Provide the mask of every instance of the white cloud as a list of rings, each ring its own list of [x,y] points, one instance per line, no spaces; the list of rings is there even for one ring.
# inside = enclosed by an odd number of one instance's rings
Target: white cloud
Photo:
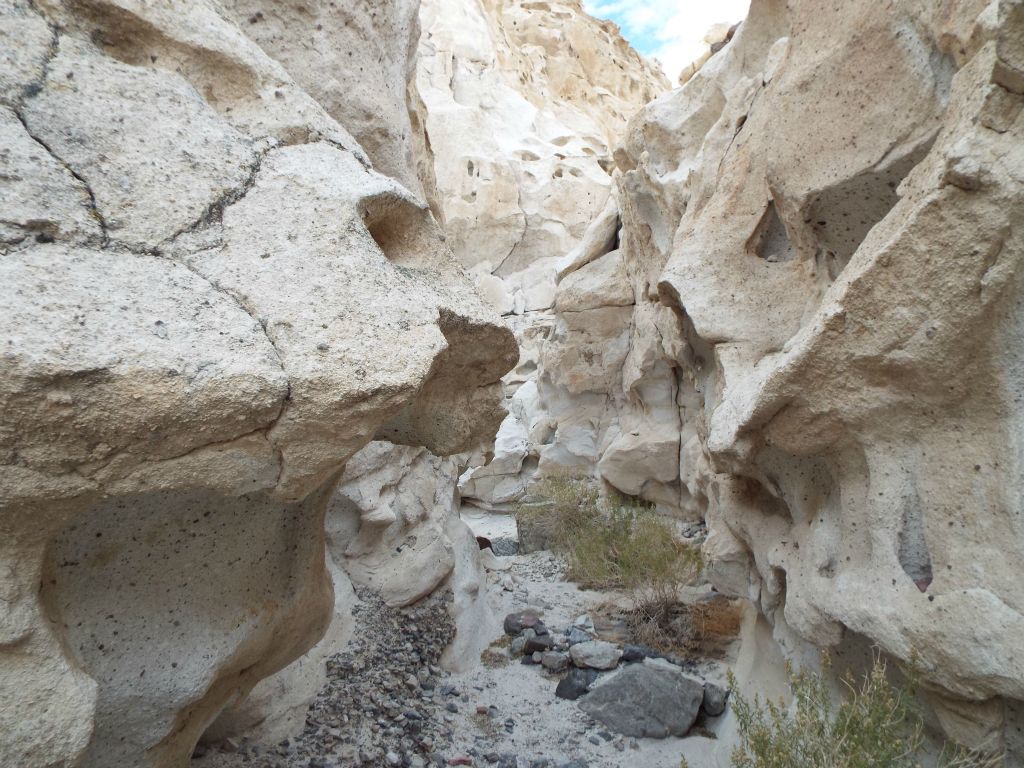
[[[637,50],[646,55],[660,60],[673,84],[684,67],[699,57],[706,48],[703,38],[711,26],[718,23],[734,23],[744,18],[749,8],[750,0],[585,0],[584,5],[587,12],[596,17],[612,19],[622,27],[624,35]]]

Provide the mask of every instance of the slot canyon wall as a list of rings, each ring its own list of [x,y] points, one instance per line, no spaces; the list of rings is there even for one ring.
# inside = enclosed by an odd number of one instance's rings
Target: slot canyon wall
[[[399,157],[407,185],[420,191],[445,229],[446,241],[480,293],[516,333],[518,340],[547,333],[554,321],[552,309],[559,256],[577,247],[595,215],[609,207],[612,190],[612,147],[624,135],[628,118],[669,85],[657,69],[627,45],[614,25],[584,15],[580,3],[484,2],[477,0],[427,0],[419,5],[420,27],[415,24],[415,3],[406,3],[394,24],[406,49],[407,33],[422,30],[407,59],[397,62],[387,53],[387,78],[403,84],[407,107],[387,111],[387,126],[405,126],[391,132],[382,148],[353,129],[377,167]],[[466,485],[458,492],[456,484],[463,471],[484,476],[497,471],[503,459],[481,466],[496,453],[515,465],[512,498],[523,495],[531,475],[524,442],[509,453],[509,429],[518,429],[517,420],[507,417],[494,447],[488,440],[476,450],[443,459],[426,450],[376,440],[350,459],[327,514],[328,563],[335,581],[336,604],[333,623],[320,643],[297,662],[259,685],[247,698],[227,710],[205,736],[212,740],[244,734],[273,743],[301,728],[306,706],[323,682],[323,660],[344,647],[351,624],[352,585],[377,591],[390,606],[406,606],[437,589],[449,589],[457,635],[441,661],[452,670],[474,663],[501,628],[486,597],[476,541],[458,520]],[[309,73],[303,87],[343,117],[354,111],[373,127],[372,97],[360,102],[359,95],[373,91],[357,85],[355,106],[345,95],[348,81],[324,84],[317,73],[336,70],[352,37],[350,22],[317,39],[344,43],[301,54],[305,32],[293,12],[263,16],[250,34],[293,72]],[[518,410],[517,383],[530,382],[521,395],[537,389],[531,380],[537,361],[520,352],[520,364],[502,380],[506,405]],[[245,7],[238,22],[253,18],[254,8]]]
[[[519,376],[492,464],[464,476],[462,489],[480,505],[500,507],[522,496],[533,476],[568,471],[591,474],[622,491],[656,501],[660,511],[707,522],[708,576],[721,591],[751,599],[788,656],[813,664],[821,647],[840,653],[874,646],[891,658],[919,665],[933,722],[959,743],[1022,755],[1024,566],[1021,259],[1024,254],[1024,3],[1014,0],[886,3],[852,2],[822,8],[820,3],[756,0],[736,36],[675,91],[659,97],[634,118],[615,155],[614,194],[576,247],[555,264],[557,284],[542,333],[520,335],[528,375]]]
[[[348,460],[363,447],[384,440],[411,465],[426,454],[462,453],[491,438],[502,417],[500,378],[516,361],[515,337],[477,297],[423,200],[430,184],[416,165],[416,113],[408,98],[418,34],[417,3],[300,4],[191,1],[174,5],[136,0],[4,0],[0,5],[0,119],[0,245],[3,365],[0,377],[0,764],[6,766],[180,766],[220,711],[309,649],[329,627],[334,600],[324,556],[326,513],[340,503],[335,487]],[[435,573],[421,579],[428,590],[449,575]],[[410,600],[393,581],[380,587]]]
[[[813,664],[819,650],[876,647],[891,657],[920,664],[933,721],[960,743],[1021,753],[1024,529],[1020,288],[1024,6],[1020,2],[848,3],[823,12],[817,3],[754,1],[749,19],[680,88],[656,99],[634,118],[614,157],[612,194],[571,248],[532,257],[518,275],[503,267],[477,270],[477,282],[518,331],[522,359],[506,380],[509,409],[490,462],[463,475],[461,489],[471,504],[504,510],[526,494],[533,477],[560,473],[588,474],[685,520],[706,520],[709,576],[720,590],[752,599],[788,656]],[[461,182],[472,200],[476,182],[469,171]]]
[[[613,177],[613,149],[624,136],[628,118],[670,85],[658,67],[631,50],[614,24],[586,16],[579,2],[495,2],[491,0],[423,0],[422,30],[416,83],[426,109],[425,125],[445,229],[456,257],[470,270],[479,291],[515,330],[520,346],[520,364],[504,379],[510,414],[499,432],[493,455],[476,455],[459,487],[465,500],[488,509],[506,509],[523,496],[539,465],[549,472],[587,473],[622,430],[633,431],[638,413],[628,414],[619,428],[619,372],[625,352],[634,296],[615,257],[600,262],[604,272],[577,288],[561,309],[555,301],[560,277],[609,249],[617,239],[618,219]],[[670,442],[678,444],[678,419],[673,407],[672,418]],[[632,445],[619,452],[640,462]],[[650,487],[650,494],[665,496],[663,489]],[[623,485],[633,490],[622,467]],[[670,461],[677,476],[677,454]]]
[[[845,3],[823,14],[818,3],[755,2],[736,38],[680,91],[652,105],[634,122],[619,161],[625,228],[651,293],[677,314],[687,350],[679,370],[697,407],[683,415],[697,438],[682,450],[682,475],[692,497],[705,499],[712,578],[723,589],[751,598],[774,625],[776,639],[792,654],[806,646],[838,649],[863,641],[921,669],[927,699],[945,732],[965,745],[1021,752],[1024,595],[1022,406],[1021,259],[1024,254],[1024,3],[997,2]]]
[[[473,0],[303,1],[0,0],[0,355],[0,766],[181,766],[201,735],[287,734],[323,680],[323,658],[345,645],[355,588],[371,588],[395,606],[447,589],[457,624],[488,629],[474,542],[457,518],[460,502],[507,510],[544,474],[588,474],[681,520],[707,522],[707,575],[720,591],[749,598],[788,657],[813,664],[818,649],[880,648],[888,657],[919,664],[934,722],[958,742],[1024,754],[1024,362],[1021,265],[1024,243],[1024,4],[1021,0],[753,1],[749,18],[676,90],[607,23],[585,16],[578,1]],[[477,637],[457,633],[450,663],[478,655]]]

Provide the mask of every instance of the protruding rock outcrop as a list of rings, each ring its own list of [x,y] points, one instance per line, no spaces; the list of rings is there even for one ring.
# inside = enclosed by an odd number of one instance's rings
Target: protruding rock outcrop
[[[854,648],[867,642],[900,659],[920,663],[929,702],[949,735],[968,745],[998,748],[1019,725],[1024,688],[1020,636],[1024,612],[1019,566],[1024,550],[1017,520],[1022,509],[1020,317],[1024,179],[1024,4],[1011,0],[924,5],[853,2],[824,11],[818,3],[756,1],[736,36],[681,89],[654,102],[633,123],[618,158],[624,260],[637,294],[632,330],[669,310],[672,314],[640,336],[655,355],[642,357],[641,369],[673,368],[681,423],[680,478],[697,509],[706,508],[711,575],[720,588],[751,598],[774,625],[775,638],[793,655],[813,647]],[[643,428],[631,438],[639,445],[658,445],[662,437]]]
[[[547,309],[553,301],[553,271],[538,272],[535,263],[560,257],[573,248],[609,198],[611,148],[620,137],[630,115],[669,85],[658,71],[630,48],[612,24],[586,16],[578,1],[536,3],[487,0],[425,0],[422,13],[423,36],[420,48],[417,81],[426,109],[425,126],[434,162],[445,228],[456,256],[497,292],[503,287],[490,276],[504,279],[508,299],[497,299],[505,312]]]
[[[707,517],[710,573],[718,587],[756,602],[788,654],[813,659],[813,648],[863,649],[874,643],[893,658],[920,663],[928,701],[948,735],[972,747],[999,748],[1019,727],[1024,688],[1020,635],[1024,598],[1018,573],[1024,549],[1017,519],[1022,508],[1021,241],[1024,179],[1024,5],[1017,0],[888,6],[856,1],[824,12],[818,3],[754,1],[749,19],[681,88],[656,100],[634,119],[616,158],[615,200],[557,265],[552,317],[527,340],[515,380],[536,379],[518,403],[518,432],[506,425],[508,452],[466,478],[464,487],[504,504],[535,470],[585,472],[687,517]],[[509,461],[524,441],[532,464]]]
[[[502,419],[499,379],[517,358],[514,340],[459,273],[425,205],[391,178],[374,171],[352,134],[368,127],[334,104],[321,104],[292,79],[308,80],[306,52],[297,42],[282,62],[246,35],[288,12],[282,4],[233,4],[238,23],[202,0],[175,7],[125,0],[0,2],[4,45],[0,115],[5,151],[0,153],[1,271],[0,470],[0,763],[7,765],[179,765],[220,709],[309,648],[324,631],[333,600],[324,560],[323,517],[339,472],[351,455],[377,435],[446,453],[471,449]],[[350,63],[404,94],[411,32],[366,8],[356,15],[362,30],[344,53]],[[396,174],[403,151],[369,147]],[[381,132],[400,137],[407,128],[389,121],[379,116]],[[384,62],[364,47],[368,39],[393,56]]]

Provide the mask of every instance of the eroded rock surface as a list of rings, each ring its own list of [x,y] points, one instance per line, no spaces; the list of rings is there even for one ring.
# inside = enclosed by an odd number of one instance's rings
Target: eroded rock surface
[[[455,253],[470,270],[480,292],[493,307],[507,317],[520,343],[520,365],[505,378],[510,414],[501,428],[492,456],[476,456],[459,489],[473,503],[488,509],[506,509],[523,496],[546,451],[550,467],[592,468],[601,456],[591,429],[598,421],[607,424],[608,392],[619,389],[616,372],[627,350],[625,330],[634,299],[621,257],[600,258],[614,249],[620,220],[613,195],[612,148],[623,136],[628,118],[669,86],[659,69],[627,46],[614,24],[589,17],[578,2],[499,3],[488,0],[427,0],[424,4],[417,82],[426,110],[425,122],[446,231]],[[559,380],[546,390],[537,370],[544,364]],[[566,286],[558,287],[559,278],[578,270]],[[571,379],[569,394],[561,386]]]
[[[502,509],[524,497],[534,474],[588,474],[683,518],[708,520],[708,572],[719,589],[755,602],[787,655],[807,662],[824,646],[845,655],[875,645],[891,658],[920,663],[927,700],[948,735],[968,745],[1022,752],[1024,593],[1021,588],[1024,431],[1020,257],[1024,254],[1024,2],[1015,0],[879,3],[754,0],[749,18],[674,90],[627,118],[668,86],[608,25],[586,17],[576,1],[428,0],[381,3],[149,2],[142,0],[0,0],[0,596],[0,764],[178,766],[222,709],[211,739],[259,726],[269,736],[294,727],[346,637],[355,583],[396,607],[451,588],[456,634],[447,662],[474,656],[494,620],[480,599],[476,545],[457,521],[456,477],[473,451],[458,488],[477,505]],[[302,662],[245,694],[312,646],[330,624],[331,632]],[[502,424],[493,450],[478,447]]]
[[[553,297],[553,270],[539,271],[536,262],[558,258],[573,248],[608,199],[611,183],[608,171],[612,144],[620,138],[627,119],[640,107],[669,86],[661,74],[623,41],[614,25],[586,16],[578,0],[540,3],[487,0],[425,0],[421,14],[423,32],[416,80],[426,108],[426,126],[442,204],[444,223],[455,253],[485,284],[492,273],[502,279],[518,312],[550,308]]]
[[[463,487],[484,480],[499,505],[535,472],[590,474],[677,515],[708,521],[710,574],[721,590],[753,599],[774,626],[775,639],[791,655],[810,662],[822,647],[844,652],[876,645],[893,658],[922,664],[929,703],[947,734],[966,745],[1020,751],[1022,590],[1020,581],[1022,485],[1021,236],[1024,4],[1011,0],[878,4],[855,2],[823,12],[819,4],[758,1],[735,34],[678,89],[655,100],[632,121],[617,151],[613,200],[575,247],[555,263],[554,313],[522,323],[523,356],[510,381],[536,381],[520,406],[518,438],[528,445],[519,475],[475,473]]]
[[[328,625],[333,600],[324,557],[324,518],[339,472],[349,458],[377,435],[444,454],[470,449],[491,434],[502,418],[499,379],[517,358],[514,341],[458,270],[426,205],[395,180],[374,170],[352,134],[367,131],[365,122],[302,88],[311,65],[299,50],[278,60],[272,44],[248,33],[289,10],[282,4],[230,4],[237,16],[201,0],[172,6],[135,0],[92,0],[82,3],[4,1],[0,5],[4,65],[0,77],[0,197],[2,369],[0,373],[0,598],[0,764],[24,766],[179,766],[220,710],[312,646]],[[362,6],[353,10],[363,34],[394,54],[387,62],[354,42],[335,38],[350,62],[404,95],[411,67],[408,12],[400,22]],[[396,172],[406,125],[378,112],[382,134],[397,137],[372,147],[373,159],[412,184],[417,174]]]
[[[622,231],[618,246],[636,303],[627,321],[580,323],[565,312],[541,366],[541,390],[547,381],[577,399],[584,391],[606,392],[645,407],[621,412],[618,435],[593,420],[569,434],[560,421],[553,444],[596,460],[601,477],[628,492],[677,494],[676,508],[708,518],[707,553],[718,588],[753,599],[773,624],[776,639],[791,655],[811,659],[810,649],[876,646],[902,662],[916,658],[924,673],[927,698],[948,735],[971,746],[1019,748],[1023,543],[1017,522],[1021,508],[1021,196],[1024,195],[1024,3],[848,3],[825,12],[816,3],[753,2],[750,16],[732,39],[680,89],[653,102],[630,124],[627,140],[616,153]],[[566,361],[566,349],[615,350],[616,333],[626,334],[620,368]],[[579,302],[585,278],[562,277],[555,305]],[[639,417],[626,429],[623,412]]]

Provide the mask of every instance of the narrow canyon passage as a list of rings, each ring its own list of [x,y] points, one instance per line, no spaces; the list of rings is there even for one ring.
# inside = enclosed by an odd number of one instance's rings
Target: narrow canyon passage
[[[1024,62],[1024,0],[847,1],[751,0],[746,18],[719,18],[681,74],[645,54],[668,47],[697,9],[664,0],[0,0],[0,768],[316,768],[467,765],[505,768],[752,767],[1024,767]],[[874,695],[897,702],[888,727],[841,726],[850,701],[869,711]],[[824,764],[776,757],[820,716]]]

